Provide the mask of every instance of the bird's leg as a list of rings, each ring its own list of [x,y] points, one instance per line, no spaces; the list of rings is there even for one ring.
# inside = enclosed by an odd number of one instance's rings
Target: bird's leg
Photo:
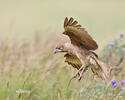
[[[76,75],[80,76],[80,71],[84,68],[81,67],[76,73],[70,80],[67,87],[67,90],[72,80],[78,76]]]
[[[80,72],[83,68],[82,66],[76,73],[73,77],[74,78],[78,77],[76,76],[79,75],[80,77]]]
[[[82,71],[81,72],[78,80],[80,81],[82,77],[82,76],[85,71],[87,67],[84,67],[84,65],[80,68],[82,68]]]

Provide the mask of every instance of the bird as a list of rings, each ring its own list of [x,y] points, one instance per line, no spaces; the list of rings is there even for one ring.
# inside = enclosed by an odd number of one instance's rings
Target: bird
[[[96,75],[103,80],[105,80],[107,83],[111,78],[111,71],[112,67],[111,67],[101,60],[98,56],[94,51],[97,49],[98,49],[98,44],[96,42],[80,24],[78,24],[78,22],[71,17],[70,16],[69,20],[67,16],[64,21],[64,32],[62,32],[62,34],[67,35],[69,39],[69,41],[61,44],[57,46],[56,47],[54,51],[55,54],[60,52],[66,53],[64,54],[65,62],[77,69],[77,71],[75,75],[71,78],[71,80],[77,77],[78,77],[79,82],[82,78],[84,73],[85,72],[89,69],[87,68],[91,68],[93,75]]]

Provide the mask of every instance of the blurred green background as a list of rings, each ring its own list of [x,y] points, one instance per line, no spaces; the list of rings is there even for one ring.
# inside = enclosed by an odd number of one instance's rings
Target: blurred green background
[[[24,39],[25,38],[30,40],[32,36],[33,36],[35,32],[40,32],[42,38],[44,39],[50,34],[58,34],[62,32],[63,30],[63,23],[64,19],[67,15],[69,17],[71,16],[77,20],[78,20],[81,25],[96,39],[101,48],[103,47],[105,43],[107,43],[115,38],[120,33],[125,31],[125,12],[124,14],[125,6],[125,1],[123,0],[73,0],[0,0],[0,37],[4,37],[2,36],[8,37],[11,39],[15,38],[18,40]]]
[[[120,37],[119,34],[125,32],[125,12],[124,14],[125,6],[125,0],[0,0],[0,100],[114,100],[124,100],[125,92],[121,91],[123,87],[119,86],[120,87],[115,89],[110,85],[108,85],[108,89],[106,83],[97,77],[93,81],[92,77],[93,73],[90,69],[85,73],[83,79],[79,82],[74,79],[67,90],[67,86],[69,81],[76,71],[76,70],[69,65],[64,62],[64,58],[62,54],[53,55],[53,50],[55,46],[59,41],[58,37],[63,31],[63,23],[66,16],[71,18],[71,16],[79,22],[97,42],[99,45],[99,49],[95,52],[99,52],[99,57],[108,64],[114,66],[118,62],[121,57],[125,55],[125,46],[124,44],[125,36]],[[119,76],[116,77],[118,84],[125,79],[125,75],[124,70],[125,61],[124,58],[122,64],[116,67],[123,68]],[[29,91],[32,93],[17,93],[17,90]],[[109,47],[110,42],[114,43],[113,47]]]

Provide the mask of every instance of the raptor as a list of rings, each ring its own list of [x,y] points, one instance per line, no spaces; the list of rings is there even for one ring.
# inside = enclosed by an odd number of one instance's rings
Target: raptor
[[[99,47],[98,46],[95,40],[93,40],[93,39],[83,27],[82,29],[82,26],[78,24],[78,22],[72,18],[72,17],[68,20],[67,16],[64,21],[64,30],[63,34],[68,36],[70,40],[69,42],[66,42],[59,45],[55,48],[54,53],[61,52],[65,52],[64,58],[65,56],[65,62],[66,62],[71,65],[78,70],[76,73],[72,78],[72,79],[77,77],[78,75],[79,79],[78,77],[79,82],[83,76],[83,73],[89,68],[91,68],[92,72],[100,78],[106,81],[109,81],[111,78],[111,73],[112,67],[108,66],[107,64],[100,60],[98,56],[94,51],[95,50]]]

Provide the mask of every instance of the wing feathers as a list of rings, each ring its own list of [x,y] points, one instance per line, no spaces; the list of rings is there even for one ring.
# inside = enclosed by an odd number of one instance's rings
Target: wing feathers
[[[69,20],[67,25],[71,26],[70,25],[72,24],[73,20],[72,16]]]
[[[70,25],[74,26],[79,22],[75,21]]]
[[[98,47],[97,43],[96,43],[88,33],[84,28],[81,28],[81,25],[77,25],[78,22],[76,21],[72,21],[75,20],[71,17],[68,22],[68,18],[66,17],[64,22],[64,26],[65,32],[64,30],[63,34],[68,35],[71,41],[71,43],[75,44],[76,45],[81,45],[85,48],[89,50],[96,50]]]
[[[82,25],[77,25],[74,27],[80,28],[81,26]]]
[[[68,23],[68,18],[66,16],[64,23],[64,27],[66,27]]]

